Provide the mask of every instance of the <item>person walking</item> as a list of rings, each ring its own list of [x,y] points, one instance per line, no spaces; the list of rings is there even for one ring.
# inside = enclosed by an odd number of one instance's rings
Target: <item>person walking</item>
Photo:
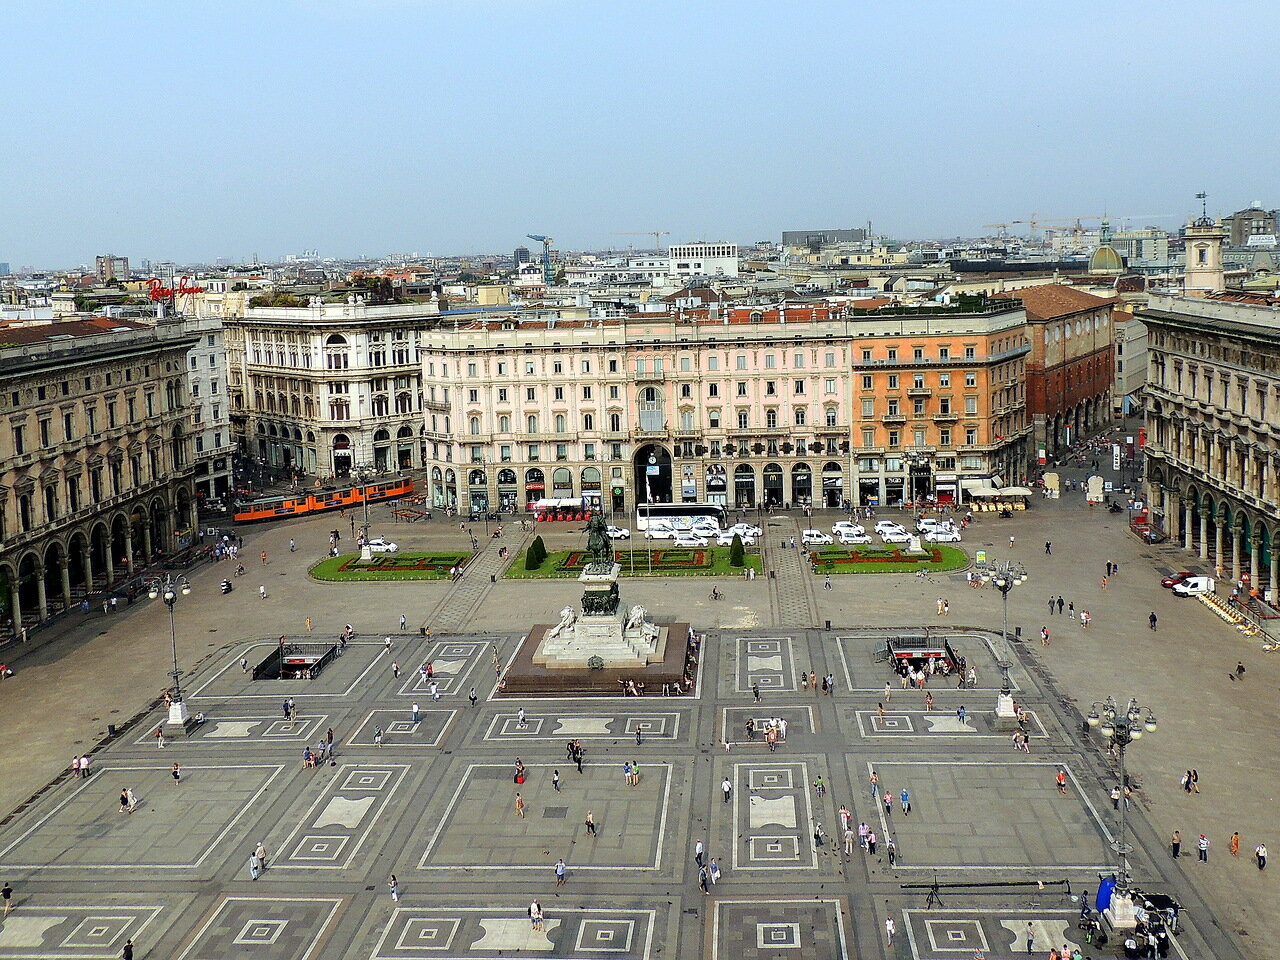
[[[843,831],[844,849],[844,853],[847,855],[853,854],[855,841],[857,836],[851,824],[848,821]]]
[[[398,679],[400,674],[400,668],[397,660],[393,660],[391,665],[394,679]]]
[[[698,873],[698,884],[704,895],[709,895],[709,875],[706,866],[699,866]]]
[[[1049,646],[1050,642],[1050,633],[1047,626],[1042,626],[1040,633],[1042,644],[1045,647]]]
[[[566,885],[566,865],[564,859],[560,858],[555,865],[554,870],[556,879],[555,884],[557,887]]]
[[[723,802],[727,804],[730,800],[732,792],[732,784],[729,778],[726,776],[722,781],[721,787],[723,795]]]
[[[874,801],[878,799],[879,791],[879,778],[877,772],[872,770],[869,777],[870,791],[871,799]]]
[[[869,856],[875,856],[878,840],[877,836],[873,829],[868,831],[867,840],[867,848]]]
[[[517,792],[514,803],[516,816],[522,820],[525,816],[525,802],[521,795]]]
[[[439,683],[433,679],[429,685],[429,691],[433,702],[437,702],[440,700]]]
[[[694,859],[696,864],[701,868],[704,864],[705,850],[703,842],[700,837],[695,843],[694,848]]]
[[[1198,862],[1208,863],[1208,853],[1210,842],[1205,834],[1200,834],[1197,842],[1198,858]]]
[[[1153,610],[1149,615],[1149,627],[1152,632],[1156,631],[1158,618],[1156,614]]]
[[[473,686],[470,690],[468,697],[471,706],[474,707],[476,706],[478,700],[476,688]]]
[[[306,617],[304,622],[306,631],[310,634],[313,630],[313,624],[312,617]]]
[[[1045,541],[1045,555],[1051,555],[1052,551],[1052,545],[1050,541]]]
[[[824,583],[824,589],[828,591],[832,590],[832,582],[829,574],[825,576]]]
[[[12,908],[13,889],[9,882],[6,881],[0,891],[0,898],[3,902],[3,915],[7,916],[10,912]]]
[[[260,585],[259,590],[260,599],[265,600],[267,596],[265,585]]]
[[[1174,830],[1170,840],[1170,845],[1171,857],[1175,859],[1179,858],[1182,842],[1181,834],[1179,830]]]
[[[1009,538],[1009,548],[1012,550],[1015,544],[1015,538],[1012,534]]]
[[[900,797],[901,805],[904,816],[909,815],[911,807],[909,791],[905,788],[901,789]]]
[[[752,691],[754,699],[754,702],[759,703],[761,699],[759,686],[754,682],[752,686]]]
[[[588,834],[594,838],[597,836],[597,829],[592,812],[588,810],[584,823]]]
[[[1059,615],[1062,615],[1064,606],[1064,599],[1060,594],[1057,598],[1056,603],[1057,611]]]
[[[893,916],[888,916],[885,921],[885,925],[887,941],[888,946],[892,947],[893,943],[893,939],[896,932],[896,925]]]
[[[399,898],[398,879],[393,873],[389,878],[388,883],[389,892],[393,902],[398,901]]]
[[[890,837],[886,837],[886,853],[889,866],[892,867],[896,864],[897,854],[897,849],[895,841]]]
[[[1240,845],[1240,839],[1238,831],[1233,833],[1229,842],[1229,851],[1232,856],[1238,856]]]
[[[713,886],[720,880],[721,872],[717,858],[713,857],[709,860],[708,869],[708,875]]]
[[[375,745],[380,748],[383,743],[383,732],[380,726],[375,726],[374,737]]]
[[[171,776],[176,786],[181,780],[181,768],[179,763],[175,762],[172,766],[171,771]]]
[[[1265,843],[1259,843],[1255,848],[1254,852],[1257,866],[1260,871],[1265,870],[1267,858],[1267,851]]]
[[[121,960],[134,960],[134,947],[132,939],[130,938],[124,943],[121,955]]]
[[[165,742],[164,732],[162,727],[157,727],[154,736],[156,740],[158,748],[164,748]]]
[[[419,705],[416,701],[412,703],[411,711],[412,717],[412,721],[415,725],[420,722],[420,712]]]
[[[267,868],[268,862],[268,855],[264,843],[260,840],[255,849],[254,855],[258,858],[263,872]]]
[[[1059,795],[1065,796],[1067,792],[1066,786],[1067,780],[1064,768],[1058,767],[1055,779]]]
[[[1025,938],[1028,955],[1034,953],[1035,931],[1034,924],[1029,921],[1026,927]]]
[[[407,616],[402,613],[399,618],[400,622],[400,630],[402,633],[406,631],[407,625]]]
[[[251,880],[256,881],[260,875],[261,869],[260,863],[256,855],[251,854],[248,860],[248,869]]]

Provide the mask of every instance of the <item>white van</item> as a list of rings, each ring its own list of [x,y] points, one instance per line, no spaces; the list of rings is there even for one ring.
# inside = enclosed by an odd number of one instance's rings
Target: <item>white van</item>
[[[1172,590],[1175,595],[1182,597],[1189,597],[1201,594],[1211,593],[1215,591],[1215,579],[1207,576],[1192,576],[1173,586]]]

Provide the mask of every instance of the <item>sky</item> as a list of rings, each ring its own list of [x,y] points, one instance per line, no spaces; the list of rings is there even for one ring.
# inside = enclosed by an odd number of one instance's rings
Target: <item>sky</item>
[[[1267,105],[1279,79],[1274,55],[1255,56],[1273,10],[1263,3],[815,2],[519,2],[367,0],[360,2],[58,3],[0,0],[6,28],[0,262],[54,268],[89,263],[100,253],[179,262],[274,259],[311,249],[335,258],[408,252],[436,255],[510,251],[529,233],[550,235],[563,250],[652,248],[646,229],[669,231],[663,242],[778,240],[782,230],[863,226],[897,239],[982,235],[988,222],[1112,214],[1175,228],[1208,191],[1210,213],[1224,214],[1258,200],[1275,207],[1280,128]]]

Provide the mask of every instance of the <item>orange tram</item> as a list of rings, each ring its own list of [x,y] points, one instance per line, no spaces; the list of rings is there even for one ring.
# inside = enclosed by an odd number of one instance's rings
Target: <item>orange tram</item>
[[[407,478],[398,478],[387,482],[354,485],[334,490],[326,490],[306,495],[257,499],[244,504],[234,515],[235,522],[244,523],[298,516],[361,505],[366,497],[370,503],[412,495],[415,489],[414,480]]]

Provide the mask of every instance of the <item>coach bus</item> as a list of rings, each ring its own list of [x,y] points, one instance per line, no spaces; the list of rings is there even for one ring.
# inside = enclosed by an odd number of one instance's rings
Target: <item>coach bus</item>
[[[727,516],[725,508],[720,505],[704,503],[649,503],[636,505],[635,529],[643,532],[648,529],[651,521],[665,520],[676,529],[687,529],[698,518],[710,518],[719,528],[724,528]]]

